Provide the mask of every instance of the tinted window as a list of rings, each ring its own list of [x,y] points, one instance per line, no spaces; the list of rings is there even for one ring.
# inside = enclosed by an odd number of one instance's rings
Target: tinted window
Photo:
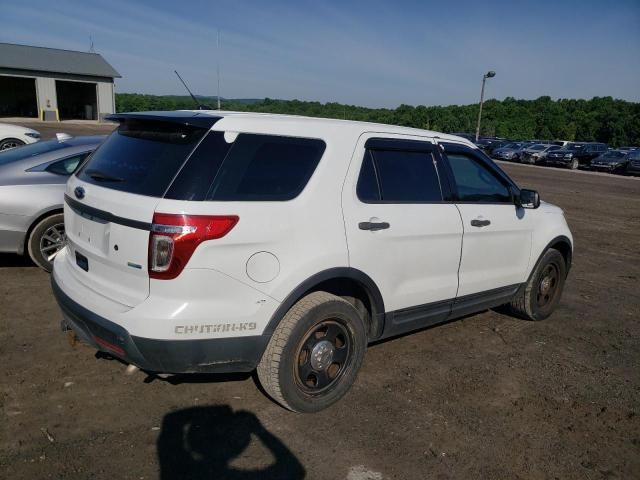
[[[86,152],[81,154],[66,158],[62,160],[53,163],[48,166],[46,170],[52,173],[68,176],[72,174],[76,170],[78,166],[91,152]]]
[[[378,181],[372,156],[370,151],[366,151],[357,184],[357,192],[358,198],[364,202],[371,202],[378,201],[381,199]]]
[[[303,190],[314,171],[325,149],[325,144],[322,140],[275,136],[270,135],[239,134],[214,178],[206,199],[224,201],[281,201],[293,199]]]
[[[380,189],[378,196],[383,202],[412,203],[442,201],[442,194],[432,153],[383,150],[372,150],[370,154],[371,162],[365,157],[361,174],[362,186],[358,188],[359,196],[361,190],[369,196],[375,194],[371,176],[372,171],[377,177]],[[367,201],[365,196],[360,200]],[[369,184],[365,187],[365,182]]]
[[[223,132],[212,132],[207,134],[198,147],[190,157],[188,162],[182,169],[180,173],[167,192],[166,198],[182,200],[204,200],[208,193],[214,178],[218,172],[223,161],[230,149],[232,144],[225,141]]]
[[[458,192],[458,197],[460,201],[471,202],[512,202],[511,196],[507,187],[480,161],[470,156],[460,153],[448,153],[447,156],[452,169]]]
[[[105,187],[137,194],[161,197],[184,162],[206,132],[206,129],[175,123],[152,120],[129,119],[122,122],[118,129],[106,139],[76,175],[84,181]]]
[[[52,151],[62,149],[68,147],[65,143],[54,140],[43,141],[23,146],[0,152],[0,165],[2,165]]]

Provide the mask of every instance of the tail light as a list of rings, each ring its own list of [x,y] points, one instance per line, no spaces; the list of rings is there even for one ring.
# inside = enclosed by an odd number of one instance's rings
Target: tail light
[[[177,277],[184,268],[197,246],[204,241],[216,239],[223,237],[239,222],[239,216],[210,216],[175,214],[154,213],[149,242],[149,277],[157,279],[172,279]]]

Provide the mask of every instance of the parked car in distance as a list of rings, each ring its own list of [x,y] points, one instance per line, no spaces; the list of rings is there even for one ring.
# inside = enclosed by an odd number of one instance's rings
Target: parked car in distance
[[[493,151],[492,158],[503,160],[512,161],[519,161],[522,151],[527,145],[526,143],[522,142],[511,142],[513,143],[508,143],[501,147]]]
[[[547,154],[553,151],[558,150],[561,148],[559,145],[549,144],[541,144],[539,143],[537,144],[530,145],[523,149],[520,159],[521,163],[536,164],[542,164],[545,162]]]
[[[590,167],[592,170],[609,172],[614,173],[622,173],[626,172],[630,151],[614,150],[610,150],[591,160]]]
[[[607,151],[607,145],[602,143],[573,142],[558,150],[549,153],[546,160],[547,164],[573,169],[577,169],[580,167],[590,167],[591,160]]]
[[[204,372],[247,372],[255,369],[265,391],[284,407],[297,412],[316,412],[336,402],[348,391],[355,379],[369,343],[501,305],[517,316],[533,320],[548,318],[558,304],[572,258],[572,238],[561,208],[541,202],[536,191],[523,189],[467,139],[440,133],[404,127],[319,118],[213,111],[119,113],[106,118],[121,124],[68,181],[64,197],[68,245],[56,256],[51,285],[63,314],[63,327],[93,347],[149,372],[169,374]]]
[[[505,139],[486,137],[481,137],[475,144],[486,153],[504,144],[505,143]]]
[[[35,130],[21,126],[4,123],[0,123],[0,151],[11,149],[24,145],[34,143],[40,140],[40,133]]]
[[[629,153],[627,166],[624,173],[628,175],[634,175],[632,176],[640,175],[640,149],[638,150],[634,150]]]
[[[39,267],[51,272],[53,258],[64,245],[65,239],[65,231],[63,219],[63,204],[65,183],[79,164],[104,140],[105,136],[71,137],[62,135],[60,140],[48,140],[0,152],[0,252],[27,254]]]
[[[617,149],[617,150],[626,151],[640,150],[640,147],[634,146],[622,146]]]

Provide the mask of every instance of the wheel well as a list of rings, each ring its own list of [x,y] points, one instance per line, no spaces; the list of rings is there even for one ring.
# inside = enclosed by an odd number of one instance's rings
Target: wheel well
[[[315,291],[324,291],[343,298],[347,300],[360,312],[366,323],[369,339],[374,340],[381,335],[384,324],[384,303],[380,292],[373,280],[361,271],[347,267],[339,267],[326,270],[314,275],[303,282],[291,292],[274,313],[263,333],[269,335],[274,332],[281,319],[291,307],[303,297]]]
[[[28,251],[28,246],[27,244],[29,240],[31,233],[37,224],[39,223],[44,219],[50,216],[57,214],[63,214],[63,208],[58,208],[53,210],[50,210],[42,214],[33,221],[26,232],[23,244],[23,249],[22,253]]]
[[[372,305],[372,300],[368,292],[364,286],[355,280],[350,278],[332,278],[316,285],[305,292],[302,296],[305,296],[310,293],[316,291],[324,291],[343,298],[353,305],[363,317],[365,321],[368,334],[370,338],[377,333],[377,328],[383,327],[375,325],[373,320],[375,308]]]
[[[564,259],[567,272],[567,275],[571,267],[572,261],[572,249],[570,244],[568,240],[564,239],[559,239],[550,244],[548,248],[553,248],[559,251],[562,255]]]

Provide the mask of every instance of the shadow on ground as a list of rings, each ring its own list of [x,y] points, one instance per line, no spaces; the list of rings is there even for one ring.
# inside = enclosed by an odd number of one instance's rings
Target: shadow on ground
[[[0,253],[0,268],[7,267],[37,267],[27,256],[23,256],[15,254],[4,253]]]
[[[194,479],[238,480],[277,479],[303,479],[306,472],[301,463],[280,439],[268,431],[254,414],[247,411],[233,411],[228,405],[218,405],[183,409],[165,415],[157,445],[161,480]],[[273,459],[270,463],[264,466],[245,468],[231,464],[237,462],[241,463],[253,439],[257,440]],[[251,462],[256,460],[255,455],[248,455]]]

